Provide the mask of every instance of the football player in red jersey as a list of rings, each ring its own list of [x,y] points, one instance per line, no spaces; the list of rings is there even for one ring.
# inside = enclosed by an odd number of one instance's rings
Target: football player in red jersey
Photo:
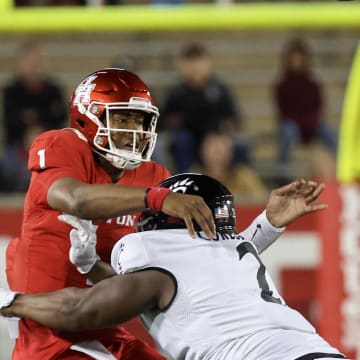
[[[148,207],[184,219],[191,234],[195,233],[192,220],[196,221],[210,237],[216,232],[211,212],[201,197],[181,194],[153,187],[169,175],[168,170],[150,160],[156,141],[155,129],[159,113],[153,101],[148,88],[138,76],[123,69],[103,69],[90,74],[79,84],[70,100],[70,128],[45,132],[35,139],[30,150],[28,166],[33,175],[25,200],[21,235],[10,242],[7,252],[7,274],[9,286],[16,291],[30,293],[55,290],[70,286],[84,287],[88,286],[86,275],[79,274],[68,260],[69,245],[68,236],[69,226],[59,221],[58,214],[65,213],[96,221],[98,236],[97,252],[102,260],[109,262],[111,250],[115,242],[124,235],[133,232],[138,215],[137,211]],[[19,333],[13,353],[12,360],[89,359],[164,359],[154,349],[135,338],[119,326],[96,331],[88,331],[78,334],[55,331],[23,318],[19,323]]]

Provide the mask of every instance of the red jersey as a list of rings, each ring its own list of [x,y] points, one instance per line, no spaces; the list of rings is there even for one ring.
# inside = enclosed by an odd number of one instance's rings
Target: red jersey
[[[9,285],[13,290],[28,293],[51,291],[71,286],[86,287],[87,277],[78,273],[68,257],[70,247],[69,234],[69,226],[57,219],[60,212],[51,208],[47,201],[47,193],[50,186],[59,178],[70,177],[89,184],[103,184],[112,183],[110,176],[95,160],[91,147],[74,132],[65,129],[45,132],[36,139],[30,149],[28,167],[32,174],[30,185],[25,200],[21,236],[11,242],[7,251],[7,274]],[[28,320],[20,320],[20,337],[17,339],[13,359],[54,359],[68,349],[70,345],[76,342],[92,339],[100,340],[104,345],[123,340],[127,341],[133,337],[120,327],[77,333],[67,333],[51,330]],[[124,235],[134,232],[139,213],[134,213],[94,222],[97,226],[97,252],[102,260],[109,262],[112,248],[115,242]],[[117,184],[145,187],[154,186],[162,180],[170,175],[169,171],[155,162],[145,162],[133,170],[126,170]]]

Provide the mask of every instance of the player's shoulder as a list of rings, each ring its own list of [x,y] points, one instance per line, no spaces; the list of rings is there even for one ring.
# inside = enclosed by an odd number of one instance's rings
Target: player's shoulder
[[[44,132],[37,137],[35,139],[30,148],[30,152],[35,151],[37,152],[40,149],[63,149],[67,152],[71,149],[75,148],[79,151],[91,150],[87,142],[83,139],[75,132],[70,129],[60,129],[56,130],[51,130]]]
[[[121,238],[114,246],[111,255],[111,265],[118,274],[123,274],[151,267],[156,267],[160,266],[159,259],[159,254],[165,251],[168,255],[169,248],[173,240],[172,236],[168,232],[167,230],[158,230],[156,231],[146,231],[128,234]]]
[[[37,136],[34,142],[34,144],[38,142],[46,142],[53,143],[57,142],[62,143],[66,142],[67,143],[74,143],[72,142],[79,143],[85,143],[87,142],[79,137],[76,132],[72,131],[72,129],[64,128],[66,129],[59,129],[46,131]]]
[[[171,230],[153,230],[129,234],[120,239],[113,248],[111,256],[111,265],[118,274],[123,274],[136,271],[147,268],[161,268],[169,270],[170,264],[174,262],[177,254],[178,244],[184,244],[183,248],[189,248],[189,244],[195,242],[188,234],[187,229],[173,229]],[[185,240],[189,237],[189,243]]]
[[[153,178],[155,182],[156,183],[170,176],[170,171],[165,167],[154,161],[149,161],[147,162],[142,162],[140,166],[137,169],[141,175],[149,178]]]
[[[115,271],[119,274],[123,274],[131,272],[145,268],[150,266],[150,260],[147,249],[145,243],[143,239],[142,233],[133,233],[127,235],[119,240],[115,245],[112,250],[111,257],[111,265]]]
[[[151,160],[153,161],[150,161],[142,162],[140,168],[144,169],[143,170],[143,171],[156,170],[164,170],[168,171],[165,167],[155,161]]]
[[[73,131],[66,129],[61,129],[59,130],[53,130],[47,131],[41,134],[35,139],[30,148],[29,155],[28,166],[30,170],[38,170],[65,164],[70,160],[74,163],[77,158],[81,163],[81,159],[87,158],[91,156],[91,147]]]

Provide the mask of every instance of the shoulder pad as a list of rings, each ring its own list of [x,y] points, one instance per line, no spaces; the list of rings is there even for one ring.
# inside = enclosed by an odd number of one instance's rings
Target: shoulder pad
[[[91,152],[87,148],[87,144],[71,132],[66,130],[53,130],[44,133],[35,139],[30,149],[29,154],[28,167],[30,171],[41,171],[50,168],[67,166],[70,158],[72,163],[78,162],[81,164],[82,153]]]
[[[119,240],[115,245],[112,251],[111,258],[111,265],[115,271],[119,274],[123,274],[135,271],[150,266],[150,260],[143,240],[141,234],[136,233],[134,234],[130,234]]]

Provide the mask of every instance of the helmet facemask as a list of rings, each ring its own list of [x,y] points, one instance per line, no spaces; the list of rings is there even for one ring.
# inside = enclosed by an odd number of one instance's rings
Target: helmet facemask
[[[133,169],[139,166],[142,161],[150,161],[156,142],[157,135],[155,131],[157,121],[159,114],[156,107],[146,100],[139,98],[131,98],[129,103],[95,103],[91,104],[91,108],[96,109],[103,109],[101,120],[101,124],[98,128],[93,141],[95,148],[99,150],[99,154],[107,160],[114,166],[121,169]],[[133,129],[119,128],[111,127],[111,115],[113,111],[140,111],[144,116],[143,129],[131,130]],[[120,132],[123,136],[127,138],[126,149],[117,147],[115,139]]]

